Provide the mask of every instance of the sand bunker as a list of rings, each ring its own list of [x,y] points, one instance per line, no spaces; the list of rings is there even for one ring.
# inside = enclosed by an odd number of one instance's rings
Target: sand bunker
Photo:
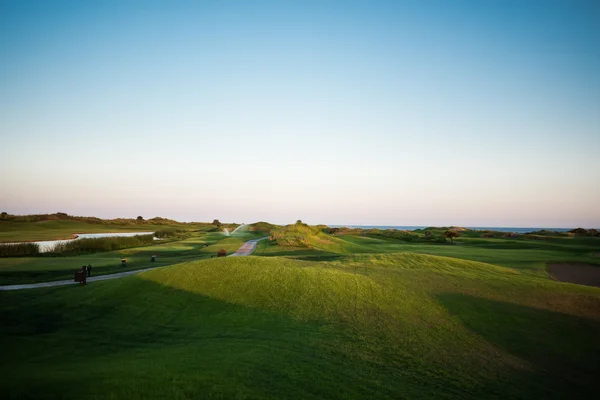
[[[587,264],[583,263],[555,263],[548,266],[549,273],[556,280],[560,281],[592,286],[600,287],[600,265]]]

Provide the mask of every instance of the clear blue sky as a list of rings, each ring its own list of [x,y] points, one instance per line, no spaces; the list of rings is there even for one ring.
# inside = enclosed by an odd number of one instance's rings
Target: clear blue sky
[[[84,1],[0,1],[0,210],[15,214],[57,212],[105,217],[163,216],[182,220],[260,221],[341,224],[586,227],[600,227],[600,2],[577,0],[554,1],[247,1]]]

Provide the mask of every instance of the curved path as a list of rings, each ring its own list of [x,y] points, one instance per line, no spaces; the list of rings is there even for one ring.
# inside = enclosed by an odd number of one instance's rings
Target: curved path
[[[256,248],[257,243],[262,240],[267,239],[267,237],[263,237],[261,238],[255,239],[247,241],[234,253],[233,253],[228,256],[247,256],[253,253]]]
[[[69,285],[80,285],[76,281],[70,280],[55,281],[30,284],[10,285],[6,285],[0,286],[0,291],[29,289]],[[87,283],[118,278],[151,270],[159,268],[169,267],[167,266],[162,266],[156,267],[105,275],[86,278]],[[246,256],[251,254],[255,250],[257,242],[267,238],[254,239],[247,241],[234,253],[229,256]]]

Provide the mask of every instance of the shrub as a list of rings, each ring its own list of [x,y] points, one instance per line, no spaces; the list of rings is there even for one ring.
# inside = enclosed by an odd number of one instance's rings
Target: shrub
[[[170,238],[182,238],[188,236],[188,231],[181,229],[160,229],[162,230],[157,230],[154,234],[155,237],[163,239]]]
[[[451,243],[453,243],[453,239],[456,238],[460,237],[460,233],[454,230],[448,230],[444,232],[443,236],[446,238],[451,240]]]
[[[378,229],[370,229],[363,232],[372,235],[376,235],[398,239],[406,241],[412,241],[420,238],[419,234],[409,231],[404,230],[388,229],[384,230]]]
[[[9,257],[30,256],[34,256],[39,254],[39,245],[36,243],[8,243],[6,244],[0,244],[0,257]]]
[[[90,238],[80,239],[72,241],[59,243],[50,251],[48,253],[53,255],[78,254],[115,251],[126,248],[152,245],[154,243],[154,239],[153,235],[150,234],[146,235],[138,235],[130,237],[116,237]]]

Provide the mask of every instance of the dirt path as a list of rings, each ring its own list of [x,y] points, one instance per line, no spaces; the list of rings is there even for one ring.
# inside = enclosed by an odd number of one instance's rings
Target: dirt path
[[[30,284],[10,285],[6,285],[0,286],[0,291],[18,290],[60,286],[69,285],[80,285],[76,282],[72,280],[67,280],[48,282]],[[159,267],[155,267],[137,270],[98,276],[87,278],[87,283],[91,283],[93,282],[119,278],[159,268],[164,268],[169,266],[163,266]],[[267,238],[260,238],[247,241],[236,252],[231,254],[230,256],[246,256],[251,254],[255,250],[257,242]]]
[[[548,266],[548,270],[550,274],[555,280],[584,285],[600,287],[600,265],[587,264],[583,263],[555,263]]]

